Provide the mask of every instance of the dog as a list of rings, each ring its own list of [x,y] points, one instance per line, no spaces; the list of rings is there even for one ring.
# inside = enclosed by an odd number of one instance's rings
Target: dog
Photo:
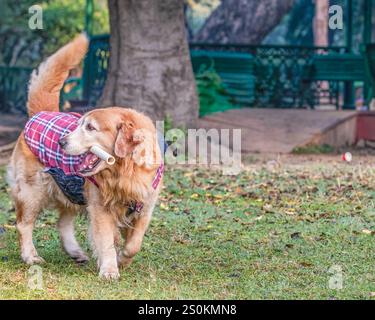
[[[159,145],[155,126],[150,118],[131,108],[113,107],[95,109],[83,115],[59,112],[59,93],[70,71],[79,64],[87,52],[89,42],[86,34],[81,34],[52,55],[33,72],[30,80],[27,105],[29,120],[17,141],[9,163],[7,175],[16,212],[16,224],[18,232],[22,259],[26,264],[40,263],[44,261],[38,254],[32,239],[33,227],[39,213],[46,208],[56,209],[59,214],[58,227],[63,248],[68,255],[80,263],[86,262],[89,258],[79,245],[74,234],[74,219],[77,213],[87,211],[89,218],[89,238],[98,264],[99,276],[106,279],[119,279],[119,267],[128,266],[140,249],[162,186],[163,172],[162,150]],[[111,166],[94,155],[88,150],[95,145],[115,156],[116,163]],[[79,189],[78,197],[75,189]]]

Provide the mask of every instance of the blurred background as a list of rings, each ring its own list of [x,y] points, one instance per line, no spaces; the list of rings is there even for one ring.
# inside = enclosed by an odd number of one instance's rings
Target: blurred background
[[[72,72],[62,91],[61,108],[67,110],[84,111],[99,105],[133,105],[158,119],[170,119],[173,123],[186,126],[198,123],[207,126],[204,117],[236,109],[280,109],[369,111],[373,109],[375,62],[375,1],[367,0],[194,0],[142,1],[137,4],[131,1],[101,0],[54,0],[37,2],[43,8],[43,29],[31,30],[27,23],[30,17],[28,9],[35,4],[32,0],[5,0],[0,3],[1,16],[0,25],[0,111],[3,116],[16,113],[25,114],[27,84],[32,68],[84,29],[91,37],[90,48],[84,63]],[[315,113],[310,123],[318,123],[319,132],[348,116],[337,113],[320,121],[321,116]],[[250,114],[245,111],[236,117],[270,119],[270,123],[263,123],[262,127],[269,127],[273,116],[260,112]],[[240,123],[227,112],[220,118],[240,127],[251,129],[252,123]],[[166,62],[160,47],[168,48],[173,56]],[[343,142],[352,143],[358,140],[356,128],[355,132]],[[289,118],[298,114],[285,112],[275,116]],[[191,64],[194,78],[192,83],[189,70]],[[338,26],[342,27],[330,27],[330,18]],[[111,47],[115,53],[111,64]],[[293,121],[306,118],[304,114]],[[115,65],[115,61],[122,61],[122,65]],[[143,56],[144,49],[151,55]],[[155,71],[160,73],[151,79]],[[181,97],[175,97],[178,91]]]

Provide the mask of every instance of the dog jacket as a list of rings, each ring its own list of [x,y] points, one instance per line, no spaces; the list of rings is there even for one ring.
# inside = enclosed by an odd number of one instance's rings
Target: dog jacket
[[[79,175],[78,171],[78,167],[85,155],[72,156],[65,153],[58,143],[60,139],[72,131],[77,128],[77,122],[82,115],[75,113],[47,112],[40,112],[31,117],[26,124],[24,131],[25,140],[31,151],[40,161],[45,167],[44,171],[49,173],[53,178],[63,193],[72,203],[82,205],[86,204],[84,196],[84,190],[85,178]],[[94,179],[90,177],[89,180],[96,184]]]
[[[25,140],[33,154],[41,161],[46,168],[59,168],[67,175],[74,175],[78,174],[78,167],[85,155],[72,156],[65,153],[58,143],[60,139],[71,132],[76,129],[78,120],[82,115],[75,113],[49,112],[41,112],[34,115],[26,124],[24,132]]]
[[[79,166],[85,155],[72,156],[65,153],[58,143],[60,139],[74,130],[78,125],[78,121],[82,116],[77,113],[47,112],[40,112],[31,117],[26,124],[24,131],[25,140],[31,151],[41,162],[45,167],[45,171],[50,174],[66,197],[74,204],[85,205],[86,201],[84,195],[84,190],[85,178],[80,175],[78,171]],[[156,189],[160,181],[164,171],[164,165],[161,164],[152,183],[152,187]],[[142,203],[137,202],[131,205],[130,210],[139,212],[144,207]],[[159,134],[159,144],[161,148],[165,153],[167,145]],[[97,183],[93,177],[86,178],[98,187]]]

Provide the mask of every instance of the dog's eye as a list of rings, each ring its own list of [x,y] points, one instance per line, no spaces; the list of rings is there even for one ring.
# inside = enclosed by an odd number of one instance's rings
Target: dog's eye
[[[89,131],[96,131],[96,128],[94,127],[89,123],[86,125],[86,129]]]

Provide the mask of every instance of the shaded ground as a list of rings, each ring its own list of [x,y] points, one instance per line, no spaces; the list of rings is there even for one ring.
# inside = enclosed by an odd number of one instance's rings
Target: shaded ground
[[[271,152],[276,153],[289,153],[296,147],[310,140],[316,135],[338,122],[351,116],[355,112],[345,111],[325,111],[309,110],[287,109],[272,109],[245,108],[241,109],[234,109],[223,112],[208,115],[203,118],[199,119],[199,126],[203,128],[231,129],[242,128],[242,150],[246,153],[252,152],[263,153]],[[0,147],[15,140],[22,129],[26,120],[26,116],[18,115],[0,114]],[[76,109],[73,111],[87,111],[84,109],[82,110]]]
[[[296,147],[310,141],[313,137],[342,120],[348,118],[356,112],[348,111],[325,111],[294,109],[271,109],[249,108],[244,108],[240,109],[234,109],[223,112],[211,114],[204,117],[199,120],[199,125],[203,128],[231,129],[242,128],[242,150],[245,152],[252,152],[265,153],[269,152],[278,153],[289,153]]]
[[[295,156],[251,155],[246,160],[247,164],[239,176],[223,176],[220,172],[196,168],[168,168],[164,188],[142,250],[131,267],[121,273],[122,278],[119,282],[105,283],[98,279],[94,261],[83,267],[75,265],[61,250],[55,225],[57,216],[51,212],[45,212],[38,221],[35,236],[35,240],[39,253],[48,261],[43,267],[43,290],[28,290],[28,268],[21,263],[16,238],[14,209],[10,203],[2,173],[0,180],[0,223],[5,230],[0,239],[0,299],[9,298],[77,299],[87,298],[167,299],[171,298],[264,299],[373,299],[375,294],[374,245],[375,220],[374,201],[375,192],[373,163],[374,157],[355,154],[351,163],[342,162],[339,155]],[[86,234],[88,221],[82,216],[77,223],[80,242],[87,248]]]

